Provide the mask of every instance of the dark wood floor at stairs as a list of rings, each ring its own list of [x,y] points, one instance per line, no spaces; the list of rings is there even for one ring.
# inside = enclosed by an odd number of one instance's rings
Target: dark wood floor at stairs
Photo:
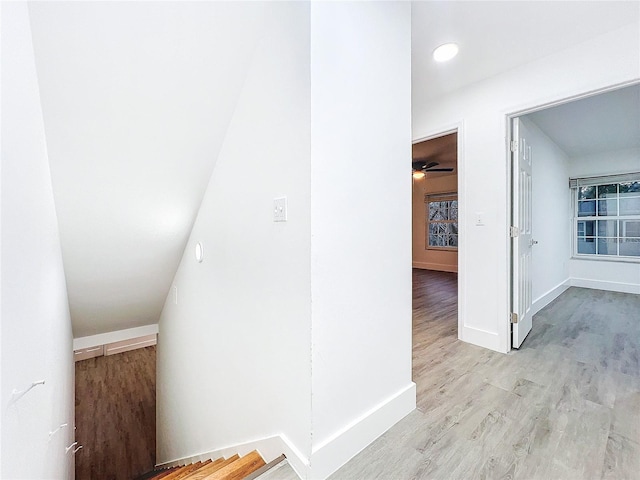
[[[75,454],[75,480],[118,480],[135,478],[153,469],[155,464],[156,436],[156,402],[155,398],[156,362],[156,347],[152,346],[122,353],[80,361],[75,364],[75,409],[76,441],[84,447]]]

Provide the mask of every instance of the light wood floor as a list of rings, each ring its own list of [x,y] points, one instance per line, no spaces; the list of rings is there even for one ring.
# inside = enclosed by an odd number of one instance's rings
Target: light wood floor
[[[156,422],[155,381],[156,351],[154,346],[108,356],[76,362],[76,439],[83,448],[76,453],[76,480],[130,480],[153,469],[155,464],[155,430]]]
[[[571,288],[534,317],[534,328],[520,350],[507,355],[495,353],[457,340],[456,297],[456,274],[414,270],[413,374],[418,388],[418,408],[333,475],[331,480],[478,479],[640,479],[640,296],[576,288]]]

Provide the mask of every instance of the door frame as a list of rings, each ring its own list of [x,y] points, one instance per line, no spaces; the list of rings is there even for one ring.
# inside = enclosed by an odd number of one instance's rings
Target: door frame
[[[458,225],[457,276],[458,274],[457,289],[458,298],[457,301],[457,325],[458,339],[463,340],[464,327],[464,319],[466,318],[465,303],[466,294],[465,281],[466,277],[464,268],[465,262],[466,229],[464,228],[466,207],[466,193],[464,189],[464,174],[465,170],[464,165],[464,128],[463,121],[459,121],[430,131],[420,137],[412,138],[411,144],[419,143],[437,138],[453,133],[457,133],[457,163],[456,167],[457,171]]]
[[[520,117],[539,111],[573,102],[634,85],[640,85],[640,79],[611,85],[569,96],[560,98],[544,103],[527,106],[523,106],[518,109],[505,113],[504,117],[505,145],[505,157],[507,172],[506,204],[507,206],[505,230],[506,234],[507,250],[506,275],[508,288],[507,299],[503,316],[504,320],[502,333],[507,340],[507,352],[512,351],[511,318],[511,312],[513,312],[513,291],[512,266],[514,259],[514,252],[512,240],[509,233],[512,225],[513,206],[512,201],[513,175],[510,143],[513,134],[512,130],[513,118]],[[459,180],[459,190],[461,185]]]

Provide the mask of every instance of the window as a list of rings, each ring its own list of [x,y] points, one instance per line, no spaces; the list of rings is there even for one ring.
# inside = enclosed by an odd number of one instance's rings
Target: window
[[[618,257],[633,257],[640,258],[640,174],[622,176],[594,179],[582,179],[572,180],[571,186],[575,189],[575,256]],[[626,177],[619,181],[612,181],[621,177]]]
[[[456,194],[443,194],[439,195],[425,195],[427,222],[426,221],[427,235],[426,249],[441,249],[456,250],[458,246],[458,203]]]

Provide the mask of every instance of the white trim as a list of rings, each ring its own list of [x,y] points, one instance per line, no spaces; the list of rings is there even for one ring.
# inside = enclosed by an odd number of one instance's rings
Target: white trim
[[[578,278],[571,278],[571,286],[585,288],[617,292],[625,293],[640,294],[640,284],[635,284],[619,282],[606,281]]]
[[[636,222],[640,220],[640,215],[621,215],[620,210],[620,203],[623,198],[637,198],[638,194],[630,197],[621,197],[619,190],[619,185],[628,181],[637,181],[640,177],[640,172],[627,174],[590,177],[569,178],[578,184],[570,187],[572,202],[573,217],[572,226],[572,259],[579,259],[633,263],[640,263],[640,257],[623,255],[619,255],[621,240],[634,237],[625,237],[619,226],[616,228],[617,236],[600,235],[595,223],[592,235],[586,235],[586,231],[580,236],[578,226],[580,222],[591,222],[606,221],[621,222],[616,225],[624,224],[628,221]],[[593,215],[579,216],[580,202],[594,202],[594,207],[600,203],[597,195],[592,199],[578,200],[578,187],[583,186],[597,186],[610,184],[616,184],[617,188],[615,199],[616,203],[617,215],[600,216],[596,210]],[[616,238],[616,255],[592,253],[578,253],[578,242],[580,238],[588,238],[593,239],[595,248],[600,238]],[[609,196],[607,200],[615,200]],[[582,179],[585,183],[581,184]]]
[[[458,272],[458,265],[456,264],[453,265],[449,264],[442,264],[427,262],[413,262],[413,268],[441,271],[448,272]]]
[[[443,246],[431,245],[430,242],[431,237],[430,228],[431,224],[459,224],[458,220],[457,207],[456,210],[456,216],[455,220],[432,220],[430,217],[430,204],[437,202],[456,202],[458,205],[458,197],[457,192],[434,193],[426,193],[424,198],[425,208],[425,241],[427,250],[438,251],[452,251],[457,252],[458,248],[457,246]],[[458,235],[456,232],[456,244]],[[448,236],[452,234],[444,234]]]
[[[309,465],[308,459],[283,435],[275,435],[273,436],[246,442],[232,446],[225,447],[168,461],[158,462],[155,467],[162,468],[166,468],[185,465],[200,461],[213,460],[223,457],[227,458],[235,454],[242,456],[254,450],[258,451],[267,464],[282,454],[286,456],[288,462],[299,477],[303,479],[308,477]]]
[[[465,225],[466,219],[466,177],[465,179],[466,168],[464,152],[464,141],[465,129],[464,118],[447,124],[439,128],[428,131],[424,134],[412,140],[412,144],[441,137],[453,133],[457,133],[457,162],[456,171],[457,177],[458,215],[458,258],[456,270],[458,273],[458,302],[457,306],[458,320],[458,338],[464,341],[463,334],[464,323],[466,318],[466,291],[467,293],[465,268],[466,262],[466,229]],[[419,261],[414,263],[418,269],[422,267],[416,265]],[[481,345],[487,348],[492,348],[485,345]],[[446,271],[453,271],[455,270],[443,270]]]
[[[458,319],[458,338],[462,341],[464,325],[466,320],[467,290],[467,275],[466,270],[467,250],[467,231],[466,227],[467,215],[467,207],[466,194],[467,190],[466,175],[466,160],[464,155],[465,143],[465,135],[464,120],[460,120],[457,124],[457,175],[458,183],[457,187],[458,193],[458,258],[457,266],[458,276],[458,303],[457,307]]]
[[[416,405],[416,384],[411,382],[408,386],[361,416],[326,440],[315,446],[312,452],[311,461],[310,479],[325,479],[365,448],[395,424],[415,409]]]
[[[416,408],[416,385],[412,382],[408,386],[378,405],[314,448],[310,461],[283,435],[277,435],[188,456],[178,459],[160,462],[155,466],[163,468],[186,465],[196,462],[223,457],[227,458],[235,454],[244,455],[254,450],[258,451],[267,463],[284,453],[292,468],[301,479],[324,479],[337,470],[395,424]]]
[[[635,264],[640,263],[640,257],[620,256],[608,255],[586,254],[575,254],[569,258],[572,260],[585,261],[612,262],[619,263],[628,263]],[[573,236],[577,239],[577,235]]]
[[[107,356],[124,352],[156,345],[157,343],[157,334],[153,334],[142,337],[112,343],[104,345],[104,355]]]
[[[640,84],[640,80],[637,78],[634,79],[590,90],[566,97],[557,98],[557,95],[550,95],[551,100],[549,100],[541,104],[535,104],[535,101],[528,102],[527,106],[523,105],[511,113],[506,113],[510,118],[527,115],[536,112],[550,108],[563,105],[602,94],[618,90],[624,88]]]
[[[412,140],[412,145],[418,143],[442,137],[454,133],[458,133],[462,122],[454,123],[444,127],[437,129],[435,129],[424,135]]]
[[[508,351],[501,344],[499,333],[485,331],[485,330],[475,328],[467,326],[463,326],[461,330],[460,340],[482,347],[496,351],[500,353],[507,353]]]
[[[558,297],[568,289],[571,285],[571,280],[572,279],[568,278],[556,286],[551,289],[534,300],[532,304],[532,315],[536,314],[546,306]]]
[[[73,343],[73,350],[79,350],[122,341],[145,336],[157,334],[159,333],[159,328],[158,324],[149,325],[100,334],[89,336],[74,338]]]

